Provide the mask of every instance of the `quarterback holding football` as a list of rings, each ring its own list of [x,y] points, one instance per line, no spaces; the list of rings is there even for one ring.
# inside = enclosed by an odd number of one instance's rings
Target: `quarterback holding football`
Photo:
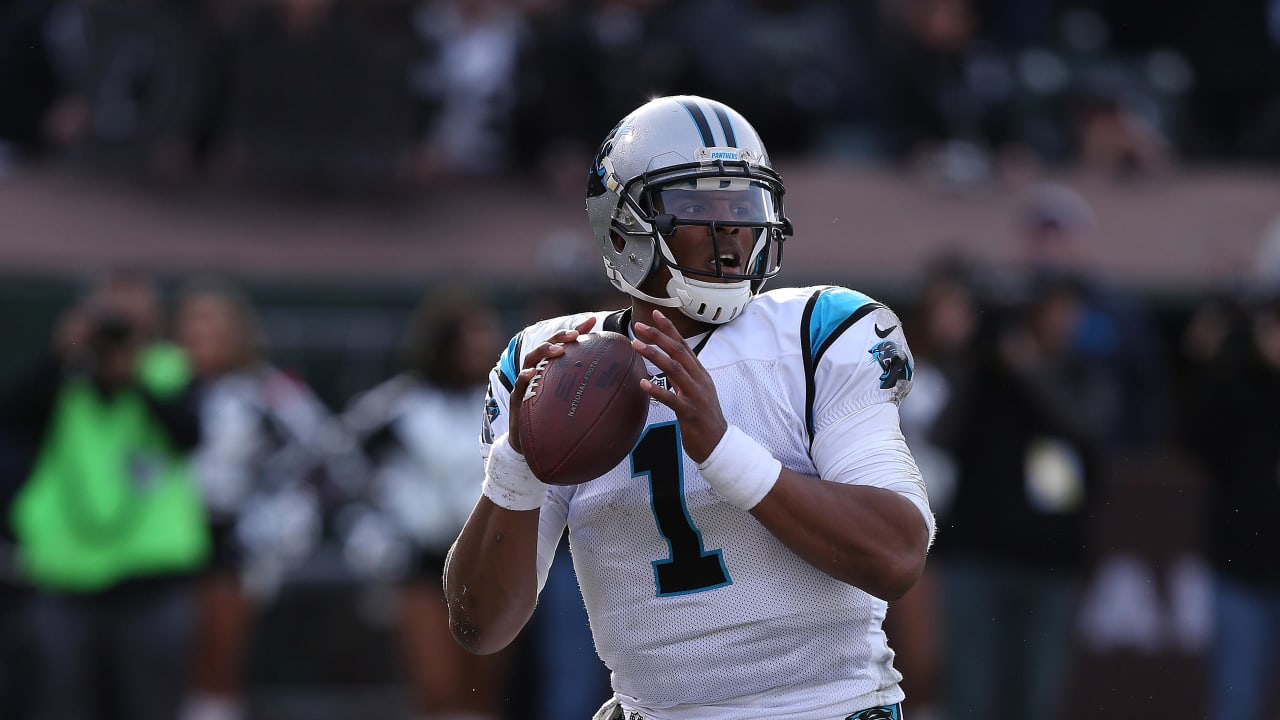
[[[625,117],[604,140],[589,172],[586,209],[610,281],[630,297],[630,307],[543,320],[517,333],[493,369],[482,437],[487,472],[482,496],[449,555],[444,581],[454,638],[473,653],[493,653],[512,642],[530,618],[565,527],[598,653],[612,673],[613,692],[596,718],[659,720],[864,720],[902,717],[903,694],[882,625],[889,601],[904,595],[922,571],[935,528],[921,476],[899,429],[898,405],[912,386],[912,358],[899,320],[889,308],[858,292],[838,286],[762,290],[778,272],[791,225],[783,211],[784,186],[755,130],[739,113],[721,103],[692,95],[652,99]],[[644,427],[629,453],[608,471],[584,483],[547,485],[537,479],[522,455],[517,416],[538,370],[565,354],[565,345],[594,330],[626,334],[647,366],[638,383],[650,400]]]

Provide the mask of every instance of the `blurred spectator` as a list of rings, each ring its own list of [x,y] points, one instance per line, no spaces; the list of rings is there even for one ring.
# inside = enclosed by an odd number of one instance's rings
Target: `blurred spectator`
[[[363,504],[349,507],[340,519],[348,561],[365,577],[398,584],[400,633],[409,684],[420,719],[464,718],[502,718],[508,653],[485,656],[470,655],[451,639],[441,582],[445,557],[479,497],[484,471],[478,444],[484,418],[477,415],[484,402],[492,359],[502,346],[500,320],[487,297],[439,289],[423,300],[414,315],[405,338],[404,371],[354,399],[344,416],[373,468]]]
[[[980,24],[985,30],[984,34],[996,46],[1010,51],[1044,47],[1049,44],[1055,22],[1064,3],[1059,0],[975,0],[974,6],[980,18]]]
[[[1097,502],[1099,470],[1106,405],[1106,387],[1095,363],[1075,350],[1072,342],[1086,314],[1081,289],[1065,279],[1040,281],[1028,303],[982,337],[980,350],[966,377],[959,380],[933,431],[934,439],[957,459],[958,483],[954,502],[941,527],[936,553],[944,573],[947,694],[951,717],[978,717],[996,720],[1049,720],[1058,716],[1063,702],[1071,649],[1071,627],[1085,567],[1090,507]]]
[[[1128,179],[1160,172],[1171,162],[1169,142],[1160,129],[1134,107],[1133,91],[1097,80],[1091,83],[1084,81],[1074,94],[1070,124],[1074,133],[1079,164],[1086,168],[1099,171],[1110,177]]]
[[[956,384],[963,380],[971,370],[977,337],[983,321],[981,315],[984,309],[978,296],[975,273],[969,261],[959,256],[943,255],[928,267],[921,290],[910,314],[909,336],[916,364],[912,395],[915,399],[904,402],[901,414],[904,432],[920,467],[930,496],[930,505],[939,517],[945,517],[956,489],[956,469],[954,459],[947,450],[934,444],[931,433],[934,423],[953,395]]]
[[[214,551],[202,579],[195,686],[184,715],[185,720],[242,720],[245,716],[245,661],[251,636],[255,600],[261,603],[281,582],[285,573],[303,562],[320,538],[320,505],[315,491],[319,476],[350,449],[335,418],[305,384],[268,364],[256,315],[248,298],[231,283],[210,277],[189,282],[181,291],[176,314],[176,336],[191,357],[198,382],[203,438],[193,457],[193,468],[208,511]]]
[[[31,585],[20,577],[16,566],[15,541],[9,517],[9,513],[14,497],[21,488],[31,468],[31,449],[11,436],[9,431],[0,428],[0,639],[0,697],[0,717],[22,719],[28,717],[30,689],[30,665],[28,658],[31,649],[24,614],[31,592]]]
[[[272,0],[252,5],[235,26],[231,60],[227,137],[221,160],[230,175],[305,194],[336,192],[363,193],[385,191],[399,182],[412,133],[412,98],[406,79],[414,44],[404,2],[352,2],[345,0]]]
[[[415,10],[412,22],[421,50],[411,70],[410,82],[417,102],[422,108],[414,175],[427,181],[443,176],[488,175],[508,168],[512,164],[511,127],[519,93],[519,65],[529,41],[527,23],[519,5],[508,0],[422,0]]]
[[[1208,11],[1199,3],[1185,0],[1170,5],[1171,37],[1161,39],[1181,49],[1189,60],[1195,79],[1187,105],[1187,128],[1181,142],[1194,159],[1212,162],[1275,163],[1280,157],[1280,8],[1274,0],[1228,0],[1216,4]],[[1144,22],[1151,15],[1144,5],[1140,11]]]
[[[671,0],[546,0],[528,3],[528,44],[519,71],[520,97],[513,141],[517,161],[541,172],[558,192],[577,200],[582,191],[581,158],[594,153],[603,134],[642,99],[692,86],[692,50],[679,41],[680,28],[671,18],[681,7]]]
[[[1053,87],[1051,111],[1058,116],[1065,154],[1060,159],[1117,179],[1133,179],[1167,169],[1174,155],[1170,134],[1175,131],[1181,119],[1180,107],[1194,78],[1184,56],[1161,44],[1131,46],[1115,42],[1114,20],[1100,6],[1067,4],[1057,21],[1058,31],[1049,47],[1023,54],[1020,60],[1031,93]],[[1160,24],[1148,11],[1144,21],[1149,27]]]
[[[88,121],[88,108],[85,97],[89,59],[87,39],[84,27],[86,11],[81,0],[16,0],[0,6],[0,177],[4,174],[6,166],[40,156],[75,142],[86,132]]]
[[[1169,379],[1165,347],[1145,309],[1136,298],[1106,279],[1097,264],[1092,245],[1096,242],[1097,218],[1089,202],[1072,187],[1055,183],[1041,183],[1028,189],[1021,200],[1016,221],[1023,254],[1022,269],[1031,284],[1059,278],[1071,282],[1079,291],[1082,304],[1080,321],[1074,325],[1073,349],[1102,372],[1108,398],[1102,428],[1108,451],[1126,451],[1149,447],[1168,436],[1168,410],[1164,394]]]
[[[196,612],[191,581],[208,553],[208,537],[198,493],[186,459],[199,440],[199,423],[190,386],[190,370],[184,353],[158,339],[161,311],[157,292],[149,278],[132,272],[110,275],[69,312],[56,334],[53,353],[12,382],[0,405],[4,427],[38,448],[34,467],[14,502],[11,515],[17,541],[19,568],[40,591],[31,604],[28,628],[32,634],[33,704],[45,719],[122,718],[133,720],[174,720],[186,688]]]
[[[920,165],[927,175],[948,186],[963,189],[984,183],[1026,158],[1016,126],[1012,101],[1016,82],[1007,59],[984,43],[970,0],[892,0],[884,12],[877,53],[879,125],[889,157],[898,161]]]
[[[171,3],[160,0],[139,0],[135,2],[85,2],[83,33],[89,42],[85,86],[88,120],[78,157],[109,172],[146,177],[158,173],[169,181],[193,173],[205,150],[216,107],[211,107],[217,88],[213,30],[201,13],[205,3]]]
[[[928,268],[923,285],[903,324],[912,348],[915,364],[912,391],[900,409],[902,432],[920,469],[939,525],[945,528],[957,481],[956,461],[949,450],[934,444],[933,427],[957,388],[970,371],[982,311],[968,262],[958,257],[943,256]],[[895,664],[903,673],[903,687],[912,699],[912,717],[921,720],[937,720],[944,717],[942,595],[940,565],[930,564],[914,588],[891,607],[884,626],[895,653]]]
[[[872,120],[868,36],[864,29],[874,19],[868,4],[821,0],[799,3],[782,0],[700,0],[674,4],[662,14],[670,17],[671,27],[666,31],[676,37],[692,63],[693,91],[684,86],[676,90],[724,99],[752,119],[761,136],[769,139],[771,152],[776,155],[810,153],[831,148],[836,133],[843,127],[868,126]],[[734,39],[734,52],[720,52],[701,47],[707,27]]]
[[[1228,298],[1214,298],[1200,304],[1185,329],[1182,355],[1185,362],[1182,444],[1191,452],[1208,483],[1205,513],[1209,561],[1214,574],[1213,601],[1214,638],[1205,666],[1207,673],[1207,705],[1213,716],[1258,720],[1275,716],[1276,708],[1267,709],[1268,696],[1280,685],[1280,566],[1275,559],[1280,556],[1280,484],[1277,479],[1280,457],[1277,429],[1280,425],[1280,298],[1274,295],[1247,304]]]
[[[573,162],[636,99],[678,91],[715,95],[749,107],[781,154],[863,157],[877,152],[914,164],[947,189],[969,189],[992,179],[1016,181],[1046,163],[1084,163],[1123,175],[1164,167],[1173,155],[1211,161],[1273,162],[1280,157],[1280,14],[1276,0],[1232,0],[1208,13],[1184,0],[1153,15],[1138,1],[1059,3],[1048,0],[887,0],[881,3],[692,0],[198,0],[192,3],[11,0],[0,11],[0,168],[50,150],[74,146],[99,166],[175,180],[211,171],[217,177],[263,179],[282,188],[381,194],[416,180],[533,170],[547,174],[551,187],[577,193]],[[711,24],[737,39],[736,53],[707,52],[700,33]]]

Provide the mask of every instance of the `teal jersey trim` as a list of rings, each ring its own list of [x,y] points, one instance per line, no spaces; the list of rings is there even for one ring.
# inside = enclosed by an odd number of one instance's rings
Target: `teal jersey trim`
[[[813,355],[808,359],[815,364],[817,359],[829,344],[847,326],[846,322],[865,306],[877,303],[865,294],[844,288],[828,288],[821,291],[817,297],[808,320],[807,332],[809,339],[809,347]]]
[[[513,388],[519,371],[518,362],[521,353],[520,349],[523,332],[513,337],[502,353],[497,364],[497,369],[501,380],[508,391]]]
[[[840,287],[825,287],[817,290],[809,299],[803,312],[801,341],[806,378],[806,425],[811,445],[815,431],[813,408],[816,395],[816,368],[822,356],[831,345],[843,332],[868,314],[884,306],[863,293]]]

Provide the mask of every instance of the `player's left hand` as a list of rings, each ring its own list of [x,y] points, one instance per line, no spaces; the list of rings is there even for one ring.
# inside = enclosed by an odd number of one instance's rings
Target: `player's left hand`
[[[728,427],[721,408],[713,380],[690,347],[669,319],[659,311],[653,310],[654,326],[636,322],[633,327],[637,338],[632,347],[664,373],[670,386],[670,390],[644,380],[642,386],[646,394],[675,411],[680,427],[680,433],[685,451],[694,462],[702,462],[710,455],[722,438]]]

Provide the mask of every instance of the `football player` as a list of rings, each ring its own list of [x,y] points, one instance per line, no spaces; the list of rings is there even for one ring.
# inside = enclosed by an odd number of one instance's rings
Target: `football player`
[[[482,438],[487,463],[483,494],[447,560],[444,582],[454,637],[471,652],[492,653],[510,644],[530,617],[565,525],[597,650],[612,672],[613,695],[596,717],[659,720],[900,718],[903,695],[882,626],[888,602],[903,595],[921,574],[935,526],[921,477],[899,429],[898,405],[911,387],[912,362],[900,321],[890,309],[863,294],[836,285],[762,291],[763,282],[777,274],[791,225],[783,213],[784,186],[755,130],[740,114],[720,102],[692,96],[654,98],[625,117],[604,140],[589,172],[586,207],[609,279],[631,297],[630,308],[548,319],[526,328],[513,339],[493,370]],[[649,368],[643,389],[652,398],[646,429],[626,460],[599,478],[577,486],[545,486],[533,476],[522,456],[515,415],[539,361],[563,354],[563,345],[594,328],[629,334]]]

